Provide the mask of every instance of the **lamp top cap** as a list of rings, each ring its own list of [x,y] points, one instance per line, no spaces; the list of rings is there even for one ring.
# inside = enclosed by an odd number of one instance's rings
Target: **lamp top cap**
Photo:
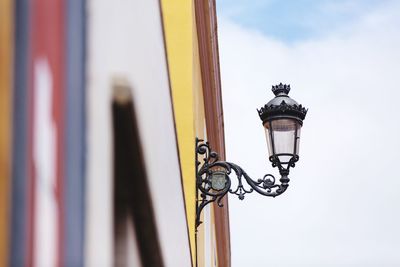
[[[275,97],[262,107],[258,111],[260,118],[263,122],[270,121],[276,119],[280,119],[284,118],[295,119],[302,125],[302,123],[307,113],[307,109],[288,96],[290,89],[290,85],[286,85],[281,83],[272,87],[272,91],[275,95]]]
[[[276,96],[283,94],[288,95],[288,94],[290,91],[290,84],[288,85],[280,83],[279,85],[272,86],[272,91],[275,95]]]

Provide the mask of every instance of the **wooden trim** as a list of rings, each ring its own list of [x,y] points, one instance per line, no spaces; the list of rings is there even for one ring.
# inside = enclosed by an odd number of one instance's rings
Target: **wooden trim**
[[[207,139],[214,150],[219,153],[221,160],[225,160],[224,126],[220,76],[219,65],[216,7],[215,0],[194,0],[197,31],[199,47],[200,62],[204,99],[206,125],[207,129]],[[224,206],[220,208],[214,202],[215,229],[216,233],[217,253],[218,266],[222,267],[231,266],[230,237],[228,205],[228,199],[225,197],[222,202]]]

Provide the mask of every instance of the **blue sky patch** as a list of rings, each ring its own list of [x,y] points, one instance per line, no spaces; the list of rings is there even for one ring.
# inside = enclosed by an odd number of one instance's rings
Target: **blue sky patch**
[[[338,0],[334,1],[330,0],[247,0],[217,0],[217,8],[218,16],[224,17],[242,26],[258,30],[267,35],[285,42],[290,43],[318,37],[322,36],[332,30],[346,26],[346,24],[351,23],[370,11],[390,2],[389,0]]]

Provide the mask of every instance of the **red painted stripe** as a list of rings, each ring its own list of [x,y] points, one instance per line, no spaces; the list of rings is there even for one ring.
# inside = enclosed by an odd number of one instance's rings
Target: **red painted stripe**
[[[32,9],[31,34],[32,46],[30,57],[29,71],[30,75],[29,84],[30,105],[29,124],[29,156],[30,177],[29,188],[29,212],[28,235],[29,237],[28,262],[27,266],[33,266],[35,255],[34,241],[35,217],[41,215],[34,212],[35,205],[34,201],[35,197],[35,181],[36,183],[33,149],[33,138],[34,130],[33,119],[34,101],[33,97],[35,88],[33,84],[34,64],[37,59],[44,58],[48,60],[52,78],[53,85],[52,94],[52,116],[55,123],[56,131],[56,182],[55,193],[56,197],[58,214],[57,227],[58,227],[57,242],[57,266],[61,266],[63,257],[63,228],[64,216],[63,190],[62,190],[64,171],[64,149],[63,145],[64,141],[64,95],[65,91],[64,86],[65,82],[64,57],[65,53],[64,44],[64,0],[32,0]]]

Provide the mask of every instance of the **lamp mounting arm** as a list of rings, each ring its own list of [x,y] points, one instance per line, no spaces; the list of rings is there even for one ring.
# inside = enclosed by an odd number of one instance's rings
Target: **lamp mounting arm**
[[[263,178],[255,180],[251,179],[247,173],[239,165],[225,161],[220,161],[217,153],[211,149],[209,143],[197,138],[196,139],[195,157],[196,171],[196,229],[201,224],[200,217],[201,212],[206,205],[216,201],[219,207],[224,206],[221,202],[223,198],[228,192],[237,195],[240,200],[243,200],[246,194],[255,191],[264,196],[275,197],[285,192],[288,186],[289,180],[288,176],[290,167],[294,167],[294,163],[298,160],[298,157],[293,157],[287,168],[283,168],[277,159],[269,158],[273,166],[278,166],[281,175],[280,184],[276,184],[276,178],[271,174],[266,174]],[[232,189],[232,181],[230,177],[234,173],[238,181]],[[248,186],[244,186],[243,181],[247,182]],[[199,157],[203,158],[203,161],[200,161]]]

